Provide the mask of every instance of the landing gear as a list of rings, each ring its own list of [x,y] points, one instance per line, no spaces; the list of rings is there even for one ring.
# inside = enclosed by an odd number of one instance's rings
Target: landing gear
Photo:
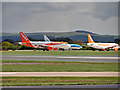
[[[105,51],[105,49],[99,49],[99,51]]]
[[[43,51],[50,51],[47,49],[43,49]]]
[[[61,50],[64,51],[64,49]]]
[[[105,49],[99,49],[99,51],[105,51]],[[106,49],[106,51],[110,51],[110,49]]]
[[[102,51],[105,51],[105,49],[102,49]]]
[[[114,51],[117,51],[118,49],[119,48],[114,48]]]

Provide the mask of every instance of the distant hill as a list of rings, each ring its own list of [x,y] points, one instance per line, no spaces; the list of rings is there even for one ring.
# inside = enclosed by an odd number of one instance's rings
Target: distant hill
[[[114,40],[118,37],[114,35],[101,35],[87,31],[79,30],[72,32],[47,32],[33,33],[25,33],[27,36],[33,39],[38,39],[39,41],[39,39],[43,40],[43,35],[47,35],[49,39],[54,39],[60,37],[65,37],[69,38],[73,40],[81,40],[85,42],[87,42],[87,34],[91,34],[92,38],[93,36],[94,41],[105,42],[114,42]],[[0,36],[2,39],[2,41],[6,39],[13,39],[15,41],[21,41],[21,39],[19,33],[2,33],[2,36]]]
[[[92,34],[97,35],[98,35],[98,34],[87,31],[79,30],[75,31],[75,32],[87,34],[91,34],[92,36]]]

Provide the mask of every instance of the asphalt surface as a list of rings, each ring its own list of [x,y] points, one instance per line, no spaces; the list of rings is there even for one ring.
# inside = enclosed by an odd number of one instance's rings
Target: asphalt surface
[[[2,60],[30,60],[45,61],[68,61],[72,62],[70,61],[75,62],[99,62],[114,63],[118,63],[118,57],[99,57],[101,56],[97,57],[85,56],[7,56],[3,55],[2,58]]]
[[[4,77],[20,77],[18,76],[23,77],[118,77],[118,72],[0,72],[0,76],[1,75]]]
[[[13,86],[1,87],[4,88],[118,88],[119,85],[117,84],[109,84],[107,85],[69,85],[55,86]]]

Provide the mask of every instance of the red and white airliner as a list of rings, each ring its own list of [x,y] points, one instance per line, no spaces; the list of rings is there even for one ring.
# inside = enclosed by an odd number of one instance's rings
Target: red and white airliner
[[[89,33],[88,36],[88,41],[87,45],[90,47],[96,48],[100,50],[101,52],[101,50],[104,51],[105,49],[109,50],[110,49],[114,49],[114,51],[117,51],[119,47],[120,46],[116,43],[95,43]]]
[[[21,44],[25,46],[36,48],[43,48],[43,50],[57,50],[61,49],[66,50],[70,48],[72,46],[70,45],[66,42],[53,42],[49,40],[46,36],[44,36],[45,40],[46,41],[30,41],[27,37],[23,32],[20,32],[21,40],[23,42],[19,42],[19,44]]]

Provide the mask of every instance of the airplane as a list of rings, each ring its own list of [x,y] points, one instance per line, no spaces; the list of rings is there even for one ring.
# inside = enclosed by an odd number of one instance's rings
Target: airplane
[[[19,32],[21,37],[21,41],[23,41],[18,43],[21,44],[25,46],[36,48],[42,48],[44,52],[46,49],[47,51],[52,50],[59,50],[60,47],[62,50],[68,50],[71,46],[66,42],[52,42],[47,38],[48,37],[44,35],[45,41],[30,41],[27,37],[23,32]]]
[[[114,51],[117,51],[119,46],[117,43],[95,43],[92,38],[90,34],[88,34],[88,44],[87,42],[88,47],[92,47],[98,49],[100,50],[98,51],[103,51],[108,50],[109,52],[110,49],[114,49]]]
[[[77,50],[82,48],[83,47],[77,44],[67,44],[71,46],[69,49],[72,49]],[[44,37],[45,42],[51,42],[45,34]]]

